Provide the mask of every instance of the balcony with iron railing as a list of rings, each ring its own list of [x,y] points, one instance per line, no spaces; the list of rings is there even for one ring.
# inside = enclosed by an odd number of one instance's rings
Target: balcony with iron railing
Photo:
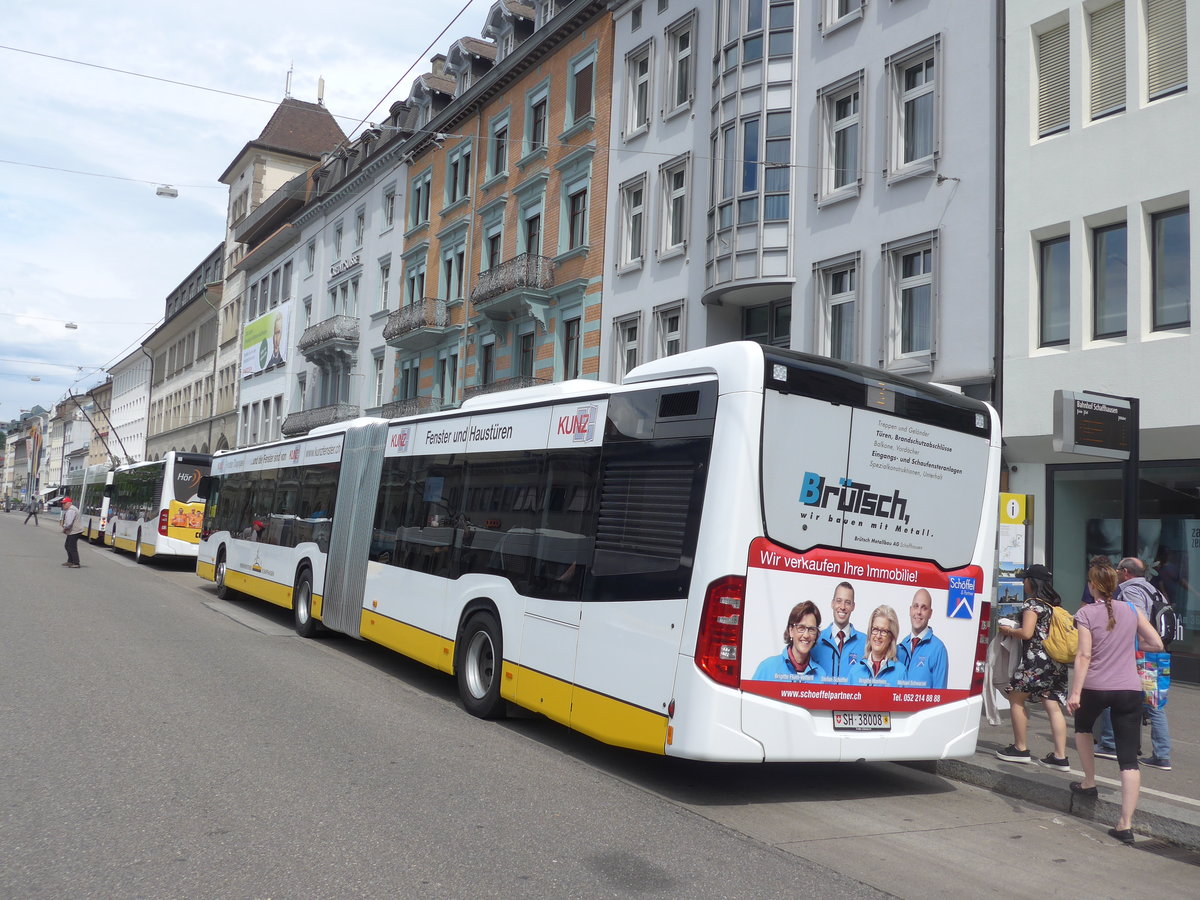
[[[461,325],[452,323],[447,301],[435,298],[425,298],[390,313],[382,334],[386,343],[396,349],[419,351],[432,347],[441,342],[446,335],[453,334],[461,330]]]
[[[479,274],[476,286],[472,292],[471,297],[475,312],[497,321],[506,321],[531,312],[531,304],[546,305],[549,301],[548,290],[554,286],[554,261],[549,258],[526,253],[517,256]]]
[[[464,389],[464,400],[477,396],[553,383],[551,379],[523,375],[519,375],[483,384],[469,386]]]
[[[440,398],[428,396],[391,401],[382,405],[380,413],[381,417],[392,419],[439,411],[445,408],[451,408],[449,404],[444,404]]]
[[[357,418],[361,413],[359,405],[344,402],[340,402],[328,405],[294,412],[285,417],[281,427],[282,434],[288,437],[305,434],[317,427]]]
[[[358,318],[346,315],[336,315],[308,327],[303,333],[297,345],[298,349],[308,362],[317,364],[338,362],[355,358],[360,339],[360,327]]]

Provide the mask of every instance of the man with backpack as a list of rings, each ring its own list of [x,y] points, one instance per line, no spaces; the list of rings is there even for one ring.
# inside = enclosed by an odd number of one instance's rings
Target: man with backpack
[[[1126,556],[1117,565],[1118,586],[1116,600],[1131,603],[1142,612],[1161,635],[1165,647],[1174,635],[1174,610],[1158,591],[1145,579],[1146,567],[1140,559]],[[1144,712],[1151,725],[1152,756],[1140,759],[1142,765],[1165,770],[1172,769],[1170,761],[1171,742],[1165,709],[1145,706]],[[1115,745],[1110,720],[1106,716],[1098,723],[1095,756],[1116,759]]]

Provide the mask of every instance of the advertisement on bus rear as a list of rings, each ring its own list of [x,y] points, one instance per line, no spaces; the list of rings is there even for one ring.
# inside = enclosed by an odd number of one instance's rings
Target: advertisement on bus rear
[[[172,495],[168,497],[167,524],[167,536],[192,543],[198,543],[203,519],[204,502],[197,494],[201,478],[209,474],[209,467],[177,464],[175,468],[172,487]]]
[[[760,537],[750,546],[743,627],[742,690],[810,709],[885,713],[914,711],[969,697],[976,657],[984,582],[982,569],[974,565],[946,573],[930,563],[826,549],[797,554]]]

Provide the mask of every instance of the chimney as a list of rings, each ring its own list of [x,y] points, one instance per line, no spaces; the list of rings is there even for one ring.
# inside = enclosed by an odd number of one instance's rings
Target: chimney
[[[436,76],[444,76],[445,64],[448,58],[443,54],[435,54],[430,60],[432,67],[432,74]]]

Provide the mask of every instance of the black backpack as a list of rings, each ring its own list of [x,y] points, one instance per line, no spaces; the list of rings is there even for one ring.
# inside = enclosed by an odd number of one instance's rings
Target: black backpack
[[[1168,647],[1178,634],[1180,624],[1177,612],[1168,599],[1159,590],[1154,589],[1151,605],[1149,620],[1161,637],[1164,647]]]

